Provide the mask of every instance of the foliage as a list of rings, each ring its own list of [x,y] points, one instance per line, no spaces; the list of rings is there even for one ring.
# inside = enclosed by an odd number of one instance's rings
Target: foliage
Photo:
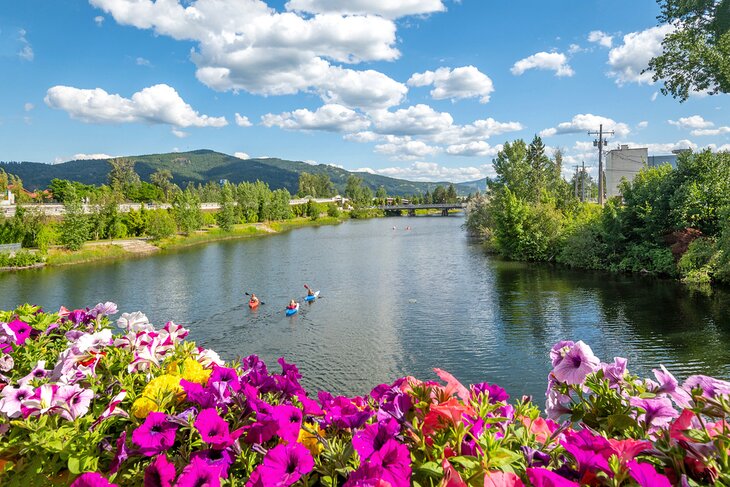
[[[226,183],[222,188],[220,202],[220,210],[215,216],[216,222],[223,231],[230,232],[236,222],[236,215],[233,197],[233,191],[230,184]]]
[[[167,238],[175,234],[177,227],[174,218],[165,210],[154,210],[149,212],[147,227],[147,233],[153,240],[158,241],[162,239]]]
[[[27,251],[19,251],[12,255],[8,253],[0,253],[0,268],[9,267],[27,267],[44,261],[43,255]]]
[[[718,252],[716,241],[713,239],[701,237],[691,242],[687,250],[678,262],[678,268],[683,280],[688,283],[701,284],[710,283],[717,266]]]
[[[199,197],[189,188],[184,191],[177,193],[173,201],[172,210],[178,229],[186,235],[200,229],[202,222],[202,217]]]
[[[81,202],[77,199],[73,199],[66,202],[64,206],[64,216],[60,228],[60,243],[70,250],[75,251],[80,249],[84,242],[88,239],[89,231],[88,219],[84,214]]]
[[[116,323],[122,333],[113,337],[108,316],[118,314],[114,303],[100,303],[92,308],[48,314],[29,304],[0,314],[3,325],[0,426],[3,430],[1,483],[9,485],[151,485],[234,485],[347,485],[433,486],[474,487],[507,485],[619,487],[646,486],[693,485],[727,485],[730,480],[728,417],[730,413],[730,383],[705,376],[691,376],[681,384],[664,368],[654,370],[655,380],[642,380],[628,371],[626,358],[603,364],[584,342],[561,341],[551,349],[545,417],[526,396],[513,402],[499,385],[483,383],[466,386],[446,371],[434,369],[439,381],[403,377],[356,397],[335,396],[321,390],[314,399],[301,385],[298,367],[279,358],[280,371],[272,371],[255,355],[225,365],[216,353],[184,340],[189,331],[172,322],[157,328],[140,312],[122,314]]]
[[[326,173],[315,174],[311,174],[307,172],[301,172],[299,175],[299,183],[297,196],[301,197],[308,196],[315,198],[329,198],[335,196],[336,192],[336,188],[329,177]]]
[[[675,27],[667,34],[662,43],[662,53],[650,61],[648,69],[652,71],[654,81],[661,81],[665,84],[660,91],[665,95],[670,94],[682,102],[687,100],[693,92],[707,92],[711,94],[726,93],[730,92],[730,0],[657,0],[661,7],[659,21],[663,24],[670,24]]]
[[[331,203],[327,205],[327,214],[329,217],[338,218],[341,216],[341,211],[338,206],[334,203]]]

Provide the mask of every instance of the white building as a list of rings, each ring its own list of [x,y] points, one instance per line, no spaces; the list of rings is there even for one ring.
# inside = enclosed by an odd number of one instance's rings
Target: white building
[[[15,197],[13,193],[8,189],[6,193],[8,194],[0,194],[0,205],[5,206],[13,206],[15,203]]]
[[[627,145],[622,145],[617,149],[608,151],[606,155],[605,168],[606,197],[609,198],[620,195],[619,187],[622,180],[632,181],[637,173],[647,165],[648,161],[648,148],[631,148]]]

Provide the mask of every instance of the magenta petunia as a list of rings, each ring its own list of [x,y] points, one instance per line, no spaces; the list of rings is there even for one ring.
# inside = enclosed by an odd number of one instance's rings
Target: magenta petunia
[[[231,445],[240,434],[240,432],[231,436],[228,423],[218,415],[217,410],[211,407],[200,412],[197,417],[194,424],[204,441],[213,447],[219,449],[225,448]]]
[[[118,487],[117,484],[112,484],[104,477],[100,474],[96,472],[87,472],[82,474],[74,480],[70,487]]]
[[[392,419],[390,420],[368,425],[353,435],[352,442],[353,447],[363,461],[369,459],[372,454],[380,450],[387,441],[394,438],[400,431],[400,426],[396,420]]]
[[[25,342],[30,336],[32,329],[29,324],[17,319],[16,319],[6,324],[15,335],[15,344],[23,346]]]
[[[290,442],[296,442],[301,428],[302,420],[302,412],[299,408],[286,404],[282,404],[273,407],[272,418],[276,421],[278,426],[277,435],[284,440]]]
[[[665,393],[669,395],[680,408],[690,408],[691,396],[685,389],[680,388],[677,379],[662,365],[660,365],[661,370],[653,369],[653,372],[656,378],[659,383],[659,387],[656,391],[656,393]]]
[[[151,412],[146,419],[144,423],[134,430],[132,437],[132,442],[139,446],[142,454],[146,456],[153,456],[169,449],[173,446],[178,426],[167,420],[167,415],[159,412]]]
[[[208,383],[218,392],[220,396],[225,396],[230,395],[230,391],[236,392],[240,391],[241,385],[235,369],[225,367],[215,366],[209,379]]]
[[[410,457],[410,453],[408,446],[400,443],[397,440],[391,439],[386,441],[380,449],[372,454],[370,458],[370,462],[382,466],[383,470],[383,480],[387,481],[394,487],[409,487],[411,474]]]
[[[165,454],[161,454],[145,469],[144,480],[144,487],[171,487],[176,476],[176,472],[174,464],[169,462]]]
[[[635,461],[628,462],[629,473],[632,478],[637,482],[640,487],[671,487],[671,484],[667,477],[657,472],[654,466],[648,463],[639,463]]]
[[[556,473],[544,468],[527,468],[526,471],[528,478],[534,487],[580,487],[580,484],[577,483],[564,478]]]
[[[255,469],[246,485],[248,487],[257,487],[274,486],[285,487],[293,484],[314,468],[314,461],[308,449],[299,443],[281,444],[268,451],[262,463]]]
[[[206,462],[210,466],[219,469],[219,476],[223,478],[228,478],[228,470],[233,463],[236,455],[232,453],[229,448],[225,449],[211,449],[196,451],[191,454],[191,458],[198,458]]]
[[[127,459],[129,455],[129,451],[126,445],[127,433],[126,431],[123,431],[120,436],[117,440],[116,445],[116,450],[115,455],[110,466],[109,473],[116,473],[119,469],[122,463]]]
[[[602,364],[601,366],[604,376],[612,387],[616,386],[622,382],[627,371],[627,359],[620,357],[614,357],[614,364]]]
[[[343,487],[382,487],[386,485],[383,481],[383,466],[366,463],[361,465],[358,469],[351,473],[348,478]]]
[[[203,486],[210,487],[220,487],[220,469],[216,467],[207,464],[206,461],[199,457],[192,457],[190,463],[183,470],[174,487],[199,487]]]
[[[554,368],[552,373],[558,381],[574,385],[581,384],[585,379],[588,374],[594,372],[600,368],[600,361],[593,353],[590,347],[580,340],[574,344],[565,354],[560,362]]]
[[[198,383],[190,382],[184,379],[180,379],[180,384],[186,394],[186,399],[187,401],[198,405],[203,408],[215,408],[218,402],[218,398],[212,388],[204,387]]]
[[[483,394],[487,394],[489,402],[493,404],[499,402],[505,402],[509,400],[509,394],[501,387],[495,384],[491,384],[484,382],[486,383],[475,384],[471,386],[471,397],[476,398]]]

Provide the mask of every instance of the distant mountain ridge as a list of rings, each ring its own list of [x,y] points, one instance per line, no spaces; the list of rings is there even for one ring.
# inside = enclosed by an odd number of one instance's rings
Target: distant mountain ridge
[[[293,161],[274,158],[259,158],[243,159],[211,150],[204,149],[185,152],[128,156],[124,157],[135,161],[135,170],[143,180],[149,181],[151,174],[160,169],[168,169],[172,173],[174,182],[182,187],[191,182],[196,184],[225,179],[232,183],[263,181],[273,189],[286,188],[292,195],[298,191],[299,174],[303,172],[314,174],[327,174],[340,192],[344,191],[347,179],[352,174],[356,175],[375,191],[382,185],[389,195],[401,196],[432,191],[438,185],[447,186],[450,182],[416,182],[363,172],[353,172],[329,165],[314,165],[299,161]],[[47,187],[51,180],[55,178],[72,180],[95,185],[105,184],[111,167],[108,159],[92,160],[75,160],[53,165],[33,162],[7,163],[0,162],[0,168],[21,178],[26,188],[34,190]],[[480,184],[484,186],[485,180],[454,184],[458,193],[464,195],[475,192]]]

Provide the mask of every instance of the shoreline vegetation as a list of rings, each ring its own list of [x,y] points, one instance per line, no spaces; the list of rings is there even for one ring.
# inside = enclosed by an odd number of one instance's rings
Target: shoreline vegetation
[[[596,203],[582,202],[575,195],[581,176],[577,173],[569,183],[562,178],[562,154],[557,150],[550,158],[537,135],[529,145],[522,140],[506,143],[494,161],[496,177],[488,181],[486,193],[475,197],[469,202],[465,227],[469,233],[483,240],[487,251],[515,261],[555,263],[574,268],[643,274],[680,280],[693,287],[708,290],[713,285],[730,285],[730,153],[686,152],[679,155],[676,168],[668,164],[645,168],[630,181],[623,180],[619,187],[621,196],[612,198],[602,207]],[[586,173],[589,195],[597,196],[596,185]]]
[[[263,237],[283,233],[294,229],[312,226],[336,225],[348,220],[348,216],[331,217],[325,216],[315,219],[300,217],[285,221],[238,224],[229,232],[222,231],[218,226],[196,231],[188,235],[179,234],[157,241],[153,241],[145,237],[126,239],[102,240],[84,243],[79,250],[72,251],[59,246],[48,250],[45,261],[17,267],[0,266],[0,271],[13,271],[117,260],[128,258],[140,258],[161,252],[179,249],[221,241]]]

